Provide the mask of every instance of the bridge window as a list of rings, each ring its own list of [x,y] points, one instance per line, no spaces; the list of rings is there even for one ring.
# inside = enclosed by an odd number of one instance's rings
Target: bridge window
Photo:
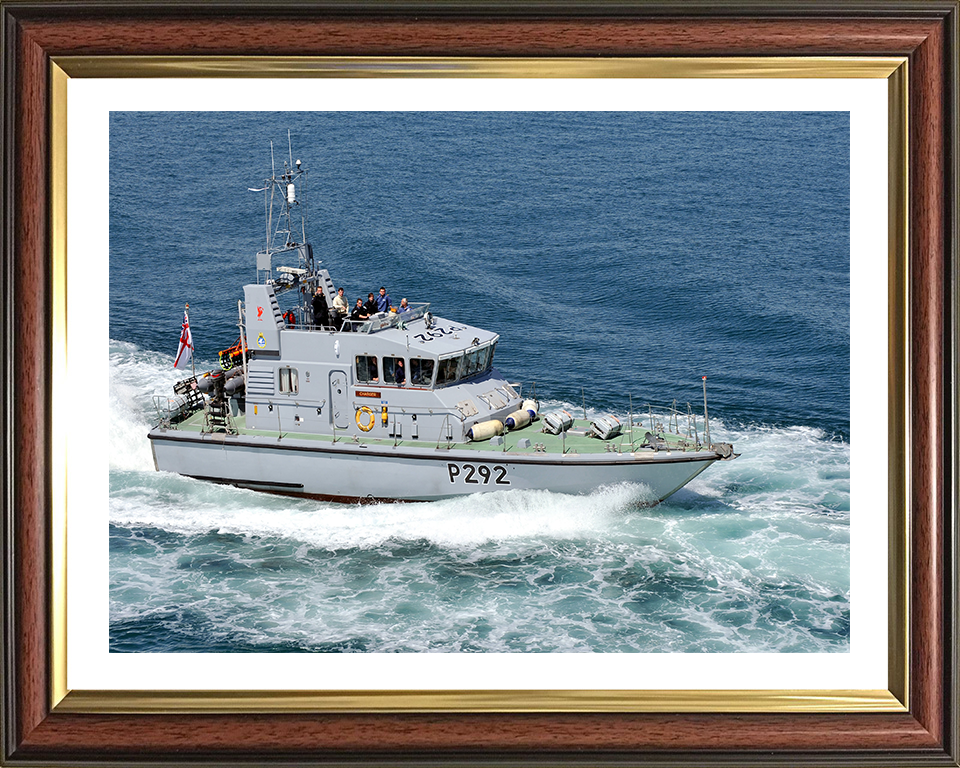
[[[443,358],[439,362],[437,381],[437,386],[447,386],[462,380],[474,377],[485,372],[491,368],[496,345],[496,341],[481,347],[474,347],[461,354]]]
[[[462,355],[459,355],[440,360],[437,382],[437,386],[444,386],[452,384],[458,380]]]
[[[361,383],[379,382],[379,374],[376,356],[357,355],[356,360],[356,380]]]
[[[460,377],[464,379],[474,376],[487,371],[492,365],[493,354],[496,343],[469,350],[464,355],[464,360]]]
[[[433,380],[435,365],[435,361],[431,359],[414,358],[410,360],[410,385],[420,387],[430,387]]]
[[[382,361],[383,365],[383,380],[385,384],[391,384],[399,386],[404,386],[406,379],[406,369],[404,359],[400,357],[384,357]]]
[[[465,378],[469,377],[477,373],[479,360],[478,359],[480,351],[479,349],[475,349],[464,354],[464,362],[462,370],[462,377]]]
[[[298,394],[298,370],[288,367],[279,368],[279,391],[283,393]]]

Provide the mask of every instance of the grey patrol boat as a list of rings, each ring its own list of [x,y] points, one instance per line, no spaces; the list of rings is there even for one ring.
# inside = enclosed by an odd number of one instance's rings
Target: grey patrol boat
[[[644,501],[653,505],[674,493],[715,462],[737,457],[729,443],[710,443],[705,384],[703,417],[673,407],[620,418],[610,415],[580,419],[563,410],[541,414],[536,396],[524,398],[520,385],[510,382],[493,366],[498,334],[432,314],[428,302],[378,313],[360,321],[342,320],[333,310],[336,289],[327,269],[321,269],[306,238],[305,169],[291,158],[264,183],[267,247],[256,255],[257,283],[244,286],[244,300],[238,303],[240,335],[235,345],[220,352],[220,368],[176,383],[172,396],[155,398],[158,421],[148,434],[157,470],[267,492],[338,501],[433,500],[468,494],[521,489],[583,494],[602,486],[627,483],[643,486]],[[319,288],[333,319],[313,318],[312,299]],[[292,302],[292,315],[281,310],[280,296],[294,293]]]

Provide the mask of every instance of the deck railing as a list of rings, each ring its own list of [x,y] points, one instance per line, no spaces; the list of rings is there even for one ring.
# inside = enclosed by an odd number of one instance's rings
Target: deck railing
[[[367,320],[352,320],[345,318],[339,329],[331,325],[319,326],[308,324],[299,324],[291,326],[287,325],[286,329],[312,332],[341,333],[374,333],[392,327],[408,324],[423,317],[429,311],[430,303],[409,304],[409,310],[402,312],[381,312]]]

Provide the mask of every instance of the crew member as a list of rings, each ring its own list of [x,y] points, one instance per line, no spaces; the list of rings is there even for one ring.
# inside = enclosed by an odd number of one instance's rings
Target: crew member
[[[319,328],[329,325],[328,308],[327,302],[322,287],[318,287],[312,301],[312,305],[314,321],[314,327]]]
[[[361,298],[357,298],[355,306],[350,315],[349,319],[354,322],[358,322],[368,320],[370,316]]]
[[[388,312],[390,308],[390,298],[387,294],[384,286],[381,286],[379,290],[379,294],[376,299],[377,307],[377,311],[382,312]]]

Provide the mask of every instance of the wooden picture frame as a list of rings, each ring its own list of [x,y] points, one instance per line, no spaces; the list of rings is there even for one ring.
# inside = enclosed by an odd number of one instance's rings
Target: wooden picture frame
[[[11,765],[171,763],[472,763],[817,764],[958,765],[957,586],[957,74],[957,2],[925,2],[729,4],[603,3],[587,5],[279,3],[127,3],[2,2],[3,79],[3,380],[4,403],[3,740],[0,760]],[[909,215],[891,234],[903,238],[907,266],[900,286],[908,334],[898,343],[907,362],[906,378],[893,387],[906,401],[906,445],[888,448],[902,458],[907,528],[899,542],[906,550],[899,607],[909,630],[891,644],[891,695],[905,705],[862,710],[766,711],[691,711],[665,700],[660,711],[619,711],[615,705],[557,711],[547,703],[517,712],[492,705],[476,711],[411,706],[380,713],[353,707],[313,714],[308,707],[262,708],[259,699],[238,697],[233,707],[193,706],[181,695],[121,714],[116,708],[61,704],[62,652],[56,648],[57,600],[55,499],[62,481],[53,453],[52,390],[47,372],[63,355],[54,312],[63,261],[52,257],[66,220],[55,204],[65,173],[57,168],[57,60],[78,56],[95,73],[98,59],[119,55],[156,63],[159,57],[271,57],[322,56],[530,58],[609,57],[904,57],[908,77],[890,85],[908,89],[906,122],[909,176],[900,205]]]

